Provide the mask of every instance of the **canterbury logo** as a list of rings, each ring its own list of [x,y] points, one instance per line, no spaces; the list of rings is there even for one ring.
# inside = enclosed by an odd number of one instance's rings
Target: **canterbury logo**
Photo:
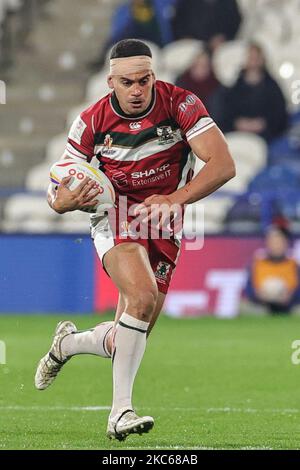
[[[140,129],[142,124],[141,123],[140,121],[136,122],[131,122],[129,125],[130,130],[138,130]]]

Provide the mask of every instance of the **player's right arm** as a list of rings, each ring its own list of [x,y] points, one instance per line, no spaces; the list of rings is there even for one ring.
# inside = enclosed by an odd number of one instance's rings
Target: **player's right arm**
[[[98,201],[94,198],[100,193],[99,189],[93,190],[93,181],[89,178],[85,178],[75,190],[70,190],[68,187],[72,177],[63,178],[59,186],[55,190],[52,184],[48,185],[47,200],[50,207],[58,213],[62,214],[66,212],[93,207]],[[85,112],[76,118],[71,127],[68,137],[67,145],[65,151],[60,160],[71,159],[79,162],[86,161],[90,161],[94,153],[94,142],[92,128],[89,122],[89,116]]]

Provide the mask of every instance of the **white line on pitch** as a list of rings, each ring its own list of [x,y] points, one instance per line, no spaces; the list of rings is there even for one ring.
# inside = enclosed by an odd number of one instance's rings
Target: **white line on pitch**
[[[201,411],[209,413],[245,413],[254,414],[263,413],[286,414],[295,414],[300,413],[300,409],[293,408],[277,409],[271,409],[240,408],[222,407],[218,408],[188,407],[143,407],[142,410],[165,411],[194,412]],[[0,410],[25,411],[107,411],[112,408],[109,406],[35,406],[10,405],[6,406],[0,406]]]
[[[235,408],[225,407],[223,408],[208,408],[206,411],[209,413],[254,413],[252,414],[261,413],[281,413],[285,414],[298,413],[300,412],[300,410],[295,408],[277,409],[265,409],[243,408]]]
[[[106,411],[111,409],[111,407],[109,406],[23,406],[17,405],[15,406],[0,406],[0,410],[26,411]]]

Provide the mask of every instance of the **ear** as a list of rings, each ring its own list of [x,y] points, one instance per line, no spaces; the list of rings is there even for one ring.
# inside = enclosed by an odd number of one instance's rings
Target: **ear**
[[[156,81],[156,77],[153,71],[152,74],[154,85]]]
[[[110,74],[107,78],[107,83],[110,89],[114,89],[113,80],[113,78]]]

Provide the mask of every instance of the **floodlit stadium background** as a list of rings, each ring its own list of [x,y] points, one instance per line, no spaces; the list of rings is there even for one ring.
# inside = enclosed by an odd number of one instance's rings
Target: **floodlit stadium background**
[[[108,92],[105,78],[107,71],[106,64],[96,74],[87,66],[99,53],[109,33],[111,16],[120,2],[90,0],[75,12],[70,1],[1,0],[1,41],[0,170],[0,214],[1,299],[0,312],[79,312],[101,311],[114,308],[116,295],[100,268],[88,235],[89,229],[88,216],[79,212],[59,216],[48,208],[45,197],[49,167],[62,154],[70,125],[79,112]],[[274,160],[270,161],[268,148],[263,140],[255,136],[232,133],[227,138],[237,166],[237,177],[229,182],[218,194],[198,203],[200,210],[204,207],[204,249],[193,252],[184,251],[164,309],[173,316],[213,313],[222,317],[230,317],[238,314],[245,281],[245,271],[255,249],[262,244],[261,236],[272,216],[272,206],[280,204],[284,215],[289,219],[295,236],[299,233],[299,168],[300,145],[296,138],[293,158],[284,163],[285,142],[279,142],[273,152]],[[224,43],[215,53],[213,61],[217,77],[222,84],[230,86],[234,81],[245,57],[246,40],[253,39],[264,47],[270,70],[282,88],[288,104],[291,120],[298,122],[300,90],[299,27],[299,2],[295,0],[280,2],[273,0],[239,0],[239,6],[243,18],[235,40]],[[156,76],[170,82],[190,65],[202,44],[197,39],[183,39],[161,48],[152,43]],[[263,192],[255,182],[256,175],[270,168]],[[187,234],[193,230],[193,214],[191,209],[187,214],[185,229]],[[300,261],[300,244],[295,240],[295,256]],[[287,185],[292,192],[283,198]],[[295,175],[291,183],[290,172]]]

